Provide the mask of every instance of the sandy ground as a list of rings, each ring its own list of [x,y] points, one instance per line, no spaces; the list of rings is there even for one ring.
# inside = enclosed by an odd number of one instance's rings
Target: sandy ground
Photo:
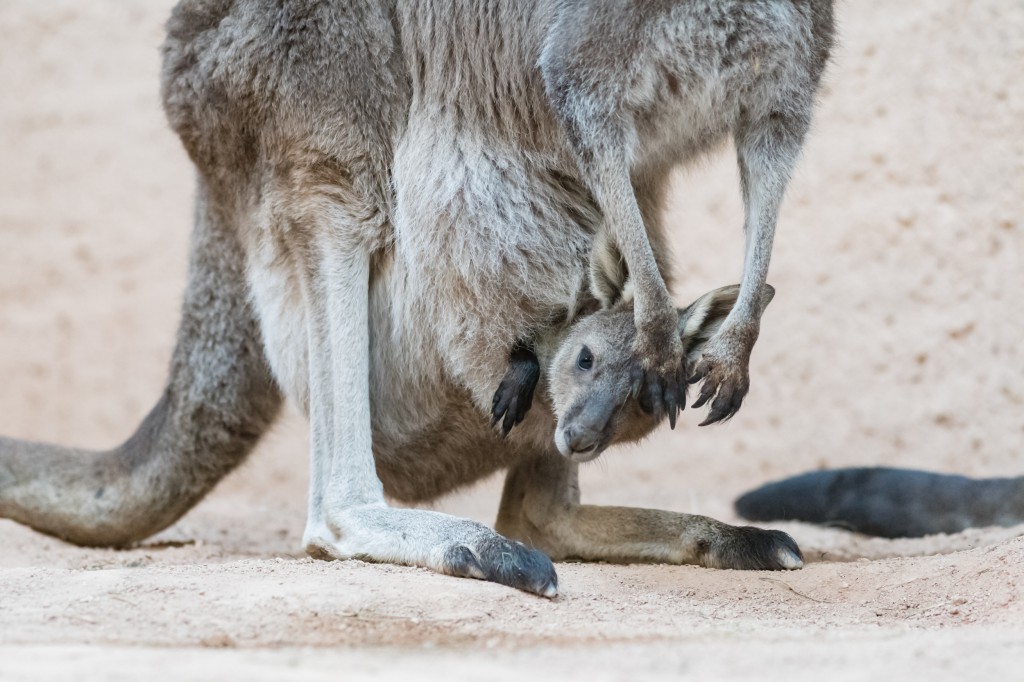
[[[706,679],[862,679],[927,673],[931,679],[1005,679],[1019,676],[1024,653],[1024,528],[983,530],[911,541],[885,541],[787,523],[811,561],[803,571],[783,574],[659,566],[560,565],[561,595],[551,602],[481,582],[444,578],[419,569],[310,561],[298,552],[305,502],[306,426],[289,415],[246,465],[175,526],[136,550],[77,549],[0,520],[0,679],[28,679],[327,679],[391,673],[413,678]],[[584,494],[590,502],[657,506],[736,520],[729,505],[737,494],[766,480],[821,466],[883,463],[981,475],[1019,475],[1024,427],[1023,269],[1024,133],[1024,2],[1017,0],[886,2],[841,2],[842,39],[816,125],[784,210],[771,278],[779,292],[764,322],[752,369],[753,389],[741,413],[726,426],[698,430],[696,412],[639,446],[610,452],[584,472]],[[7,1],[0,10],[0,433],[101,448],[125,438],[158,395],[175,329],[191,212],[192,170],[158,107],[158,48],[167,0]],[[682,301],[739,277],[741,211],[732,161],[726,155],[680,178],[672,205]],[[438,508],[490,522],[496,509],[500,479],[439,502]]]

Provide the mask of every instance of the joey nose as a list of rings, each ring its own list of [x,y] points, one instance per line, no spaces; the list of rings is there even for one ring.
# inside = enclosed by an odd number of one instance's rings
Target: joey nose
[[[600,434],[592,429],[575,425],[571,425],[567,431],[567,440],[570,450],[575,453],[587,452],[594,449],[597,445],[599,440]]]

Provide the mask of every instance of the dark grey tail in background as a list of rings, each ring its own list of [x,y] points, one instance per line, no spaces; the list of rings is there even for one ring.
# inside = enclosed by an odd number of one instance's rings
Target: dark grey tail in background
[[[939,533],[955,533],[972,527],[1009,526],[1024,523],[1024,477],[993,479],[980,479],[895,468],[874,467],[827,470],[809,473],[768,484],[743,495],[736,500],[735,509],[742,517],[754,521],[792,520],[840,527],[869,535],[891,538],[916,537]]]

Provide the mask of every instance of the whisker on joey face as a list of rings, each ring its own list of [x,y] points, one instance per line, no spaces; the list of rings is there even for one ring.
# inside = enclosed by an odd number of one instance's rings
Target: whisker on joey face
[[[602,473],[607,473],[608,469],[608,459],[602,456],[603,457],[597,457],[584,462],[579,463],[580,468],[587,467],[595,467],[600,469]]]
[[[630,387],[625,396],[622,402],[623,405],[633,399],[638,397],[640,389],[640,386],[632,381]]]
[[[613,414],[613,418],[618,416],[632,397],[632,388],[627,394],[625,399],[620,402],[617,406]]]

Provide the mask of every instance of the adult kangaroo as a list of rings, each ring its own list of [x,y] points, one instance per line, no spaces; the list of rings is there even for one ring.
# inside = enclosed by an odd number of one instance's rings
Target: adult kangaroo
[[[288,395],[308,416],[311,429],[311,474],[305,546],[313,554],[409,564],[495,581],[547,595],[556,593],[556,576],[548,558],[479,524],[430,511],[388,508],[384,494],[411,501],[430,499],[504,467],[552,500],[549,510],[570,520],[557,528],[618,559],[649,557],[735,567],[705,535],[653,530],[643,510],[610,510],[621,536],[602,546],[594,515],[576,514],[575,462],[554,452],[552,410],[534,409],[506,440],[486,423],[492,397],[515,343],[565,328],[587,304],[588,259],[596,234],[609,236],[622,256],[635,296],[629,391],[643,394],[652,418],[674,417],[684,395],[684,348],[669,293],[661,210],[671,169],[702,154],[730,134],[736,140],[747,219],[743,278],[734,306],[706,344],[694,377],[705,379],[700,404],[714,397],[709,422],[732,415],[747,388],[747,360],[755,339],[777,210],[805,133],[832,38],[830,0],[685,1],[640,3],[521,0],[474,2],[241,0],[185,0],[173,11],[164,48],[163,99],[168,118],[198,170],[196,224],[183,318],[166,393],[132,438],[110,453],[86,453],[8,440],[0,441],[0,514],[77,543],[119,545],[138,540],[174,522],[247,454]],[[800,565],[769,536],[776,568]],[[652,536],[663,551],[638,550]]]

